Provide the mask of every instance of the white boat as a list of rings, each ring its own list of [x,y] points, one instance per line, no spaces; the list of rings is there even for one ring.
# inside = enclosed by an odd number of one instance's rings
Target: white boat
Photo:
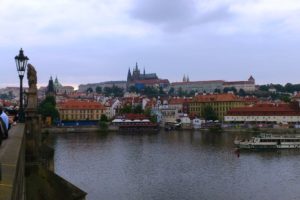
[[[193,123],[193,128],[196,129],[200,129],[201,127],[201,120],[199,118],[195,118],[194,120],[193,118],[192,125]]]
[[[252,137],[252,138],[247,140],[243,139],[242,140],[236,139],[235,139],[234,143],[238,148],[245,149],[285,149],[300,148],[300,136],[277,135],[275,136],[271,134],[260,134],[262,135],[256,137]]]

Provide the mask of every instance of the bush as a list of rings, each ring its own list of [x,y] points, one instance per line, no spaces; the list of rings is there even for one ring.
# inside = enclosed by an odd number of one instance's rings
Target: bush
[[[102,121],[99,122],[100,130],[103,131],[107,131],[108,129],[108,124],[106,122]]]

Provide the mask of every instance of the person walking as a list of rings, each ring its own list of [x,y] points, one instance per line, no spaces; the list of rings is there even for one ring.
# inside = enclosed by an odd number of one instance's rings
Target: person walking
[[[4,122],[7,130],[9,129],[9,118],[5,112],[4,111],[3,105],[0,101],[0,116]]]
[[[0,132],[1,142],[2,144],[2,139],[4,139],[8,138],[8,122],[9,124],[8,115],[7,117],[6,112],[5,114],[3,110],[3,106],[0,102]]]

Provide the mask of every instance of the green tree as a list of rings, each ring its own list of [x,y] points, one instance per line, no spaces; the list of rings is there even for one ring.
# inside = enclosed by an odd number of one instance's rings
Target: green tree
[[[123,88],[121,88],[117,86],[113,85],[112,90],[113,96],[116,97],[122,97],[124,95],[124,91]]]
[[[146,86],[143,90],[142,92],[141,90],[142,94],[143,94],[147,96],[148,97],[157,97],[159,94],[159,90],[157,88],[153,87]]]
[[[265,85],[261,85],[259,88],[260,91],[268,91],[269,90],[269,86]]]
[[[104,95],[107,96],[111,96],[112,94],[112,89],[109,87],[104,87]]]
[[[159,90],[159,92],[158,92],[160,96],[165,96],[166,94],[166,93],[160,85]]]
[[[291,101],[291,99],[289,95],[285,94],[283,95],[282,95],[278,98],[281,98],[279,99],[287,103]]]
[[[145,116],[150,117],[151,115],[151,108],[145,108],[144,113]]]
[[[182,88],[183,87],[179,87],[177,91],[178,96],[182,97],[183,95],[184,97],[184,92]]]
[[[132,109],[133,113],[138,114],[144,113],[143,112],[142,105],[138,105],[136,106]]]
[[[51,117],[52,121],[59,119],[59,113],[56,107],[55,97],[51,96],[47,96],[40,104],[38,108],[39,115],[40,113],[44,119],[47,117]]]
[[[93,91],[94,90],[90,87],[85,91],[88,93],[92,93]]]
[[[286,88],[280,84],[274,84],[276,85],[272,85],[276,90],[278,92],[286,92]]]
[[[108,122],[108,119],[106,115],[105,114],[101,114],[100,121],[107,122]]]
[[[241,88],[238,93],[238,95],[242,97],[246,96],[246,92]]]
[[[208,105],[209,106],[205,106],[203,112],[203,116],[205,119],[206,120],[212,120],[214,121],[218,119],[218,118],[215,111],[214,111],[212,107]]]
[[[299,92],[300,90],[300,84],[295,84],[293,85],[294,91],[295,91]]]
[[[8,97],[10,98],[8,99],[13,99],[14,97],[13,92],[11,91],[9,91]]]
[[[6,94],[0,94],[0,99],[3,99],[8,100],[9,98],[10,97]]]
[[[216,93],[220,94],[221,92],[221,90],[217,88],[214,90],[214,93]]]
[[[168,92],[168,95],[173,96],[175,95],[175,89],[172,87],[171,87]]]
[[[191,90],[188,94],[189,97],[191,97],[195,96],[196,92],[193,90]]]
[[[157,120],[156,116],[151,114],[151,108],[146,108],[144,111],[144,115],[149,118],[150,121],[154,123],[158,122],[157,121]]]
[[[120,112],[121,114],[132,113],[132,107],[129,105],[124,105],[120,110]]]
[[[128,92],[134,92],[138,93],[138,91],[135,86],[131,85],[128,90],[130,91]]]
[[[223,93],[233,92],[235,95],[237,93],[237,89],[234,87],[226,87],[223,89]]]
[[[104,87],[104,95],[107,96],[122,97],[124,95],[124,91],[123,88],[121,88],[117,86],[113,85],[112,87]]]
[[[293,93],[294,91],[293,85],[291,83],[287,83],[284,88],[285,88],[286,92]]]
[[[102,87],[98,86],[96,88],[96,93],[98,94],[102,93]]]
[[[106,132],[108,130],[108,126],[107,122],[103,121],[99,121],[100,131]]]

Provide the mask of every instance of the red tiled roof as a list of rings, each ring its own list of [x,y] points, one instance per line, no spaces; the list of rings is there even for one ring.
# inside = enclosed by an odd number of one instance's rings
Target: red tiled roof
[[[257,104],[253,106],[247,107],[241,107],[233,108],[227,112],[227,115],[232,116],[283,116],[300,115],[300,110],[292,104],[287,104],[283,103],[279,104],[263,103],[265,104]]]
[[[242,98],[243,101],[248,104],[253,104],[258,102],[258,98],[256,97],[246,97]]]
[[[143,114],[138,114],[128,113],[130,114],[125,114],[125,119],[136,120],[134,119],[144,120],[142,119],[147,119],[147,117]]]
[[[0,99],[0,101],[3,105],[5,107],[11,106],[14,104],[12,102]]]
[[[156,104],[156,102],[152,100],[151,102],[151,100],[147,102],[145,106],[145,108],[151,108],[155,106]]]
[[[297,93],[296,95],[291,98],[295,99],[299,99],[300,97],[300,93]]]
[[[205,95],[198,95],[194,97],[193,101],[196,102],[221,102],[238,101],[242,101],[242,99],[238,98],[236,95],[232,94],[209,94]]]
[[[131,103],[137,104],[142,102],[142,98],[138,97],[123,97],[122,100],[123,104],[133,104]]]
[[[73,100],[69,100],[64,102],[59,103],[58,107],[62,110],[63,109],[75,109],[96,110],[104,110],[105,108],[101,103],[97,102],[83,101]]]
[[[191,102],[194,100],[190,98],[173,98],[169,100],[169,104],[172,105],[177,104],[181,104]]]

